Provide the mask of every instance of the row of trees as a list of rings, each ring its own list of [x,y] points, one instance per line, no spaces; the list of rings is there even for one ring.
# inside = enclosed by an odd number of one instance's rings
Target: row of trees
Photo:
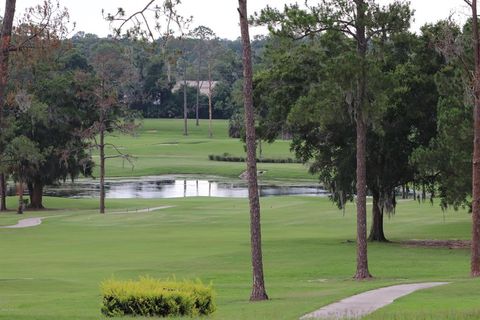
[[[283,88],[275,90],[273,95],[259,96],[267,120],[264,124],[270,124],[267,130],[263,130],[270,139],[274,139],[282,125],[289,118],[294,139],[293,148],[304,161],[314,160],[310,171],[321,174],[321,178],[333,192],[335,200],[342,206],[348,198],[356,196],[357,212],[357,262],[356,279],[366,279],[371,277],[368,267],[366,209],[367,187],[372,187],[377,216],[382,214],[383,208],[392,202],[392,186],[377,180],[366,168],[373,168],[368,161],[367,139],[371,128],[378,128],[387,108],[388,90],[385,81],[388,65],[382,65],[382,58],[388,54],[390,40],[398,34],[407,31],[412,13],[407,3],[396,2],[383,8],[373,1],[356,0],[352,1],[331,0],[303,9],[296,5],[285,6],[284,12],[268,7],[256,17],[256,23],[268,25],[270,32],[280,38],[280,47],[286,46],[291,50],[282,58],[282,49],[274,51],[272,61],[277,73],[280,66],[274,59],[291,59],[292,50],[300,54],[295,58],[308,60],[283,64],[296,68],[310,68],[310,70],[292,75],[294,79],[288,79],[289,72],[285,73]],[[268,71],[263,73],[260,91],[265,93],[267,88],[272,85],[275,75]],[[377,149],[377,160],[388,166],[387,154]],[[284,95],[289,103],[281,102],[276,94]],[[303,40],[300,45],[293,44],[289,39]],[[385,174],[384,169],[375,167],[378,171],[377,175]],[[283,112],[273,111],[280,104]],[[302,77],[307,71],[308,78]],[[394,172],[397,168],[388,169]]]
[[[260,131],[264,139],[271,141],[275,139],[286,129],[293,134],[292,148],[298,157],[310,165],[310,171],[319,175],[324,185],[332,191],[332,198],[341,208],[356,195],[355,182],[356,156],[356,126],[352,119],[356,119],[354,109],[356,70],[356,46],[353,39],[335,31],[330,30],[303,41],[294,40],[290,37],[281,35],[273,37],[263,60],[265,68],[257,74],[255,80],[256,106],[258,110]],[[373,221],[370,240],[385,241],[382,222],[384,213],[393,213],[397,188],[406,185],[413,185],[418,188],[429,182],[429,176],[420,174],[417,164],[411,161],[412,154],[421,147],[428,146],[436,131],[437,120],[436,113],[438,98],[435,79],[445,62],[433,46],[435,26],[425,26],[420,35],[400,31],[384,39],[373,39],[368,54],[368,85],[366,94],[369,102],[368,109],[370,115],[366,120],[366,166],[367,170],[366,185],[374,203],[372,217]]]
[[[263,68],[255,76],[255,104],[259,118],[259,132],[264,140],[273,141],[286,129],[293,135],[292,149],[310,168],[332,192],[332,199],[342,208],[348,200],[356,199],[357,211],[357,279],[369,279],[367,252],[366,211],[366,192],[373,196],[372,223],[369,239],[375,241],[387,241],[382,227],[384,215],[394,213],[397,191],[411,189],[425,199],[427,194],[440,197],[442,208],[463,206],[471,209],[473,218],[471,275],[480,275],[480,113],[479,109],[480,45],[476,1],[464,1],[472,8],[472,17],[463,28],[448,20],[424,26],[418,35],[407,31],[412,14],[407,3],[395,2],[383,8],[373,1],[352,0],[328,0],[318,5],[302,8],[297,5],[288,6],[282,11],[267,7],[254,17],[255,23],[268,26],[272,35],[263,59]]]
[[[218,39],[212,30],[205,26],[201,26],[194,29],[182,38],[171,38],[166,45],[162,39],[156,40],[154,44],[128,38],[119,39],[109,38],[99,38],[95,35],[78,32],[71,39],[73,46],[89,61],[95,48],[102,43],[115,42],[129,55],[138,78],[137,100],[132,102],[131,107],[141,112],[144,118],[184,118],[184,105],[186,101],[188,118],[203,119],[213,118],[222,119],[228,119],[240,106],[232,101],[231,97],[241,92],[241,64],[240,55],[235,41]],[[201,91],[199,87],[210,88],[207,92]],[[184,87],[184,82],[188,82],[188,86]]]
[[[30,197],[29,208],[43,209],[43,187],[67,179],[76,179],[79,175],[92,176],[94,163],[91,152],[97,148],[99,154],[100,212],[105,212],[105,195],[104,184],[106,160],[113,157],[121,157],[130,162],[130,157],[105,141],[105,135],[114,131],[133,133],[136,126],[134,118],[139,116],[192,117],[193,111],[199,125],[199,118],[210,118],[210,129],[212,117],[225,118],[231,115],[241,102],[238,98],[232,101],[232,96],[241,95],[241,62],[234,42],[218,40],[208,27],[195,28],[186,39],[170,38],[168,52],[164,47],[128,38],[118,39],[111,37],[104,39],[80,32],[68,40],[68,11],[56,3],[48,1],[42,5],[29,9],[18,25],[8,31],[9,15],[5,15],[3,30],[8,34],[4,54],[5,70],[2,74],[5,82],[1,115],[2,133],[0,137],[0,178],[1,210],[6,210],[6,182],[9,177],[18,182],[20,187],[27,186]],[[176,91],[172,90],[177,79],[185,80],[184,68],[171,68],[176,65],[185,66],[191,66],[189,71],[197,77],[197,88],[184,86]],[[199,94],[199,84],[206,78],[209,83],[209,94],[205,96]],[[20,196],[18,211],[22,213],[24,205],[23,188],[16,191]],[[7,10],[13,17],[15,4],[7,1]],[[193,103],[186,113],[180,106],[187,107],[186,102]],[[213,80],[219,81],[214,89],[212,85]]]
[[[105,160],[112,157],[130,158],[105,141],[105,135],[114,131],[132,132],[136,125],[133,119],[133,112],[128,109],[129,99],[134,97],[136,78],[128,56],[121,47],[112,42],[102,43],[95,47],[88,60],[66,41],[68,12],[57,4],[47,1],[42,5],[29,9],[25,18],[13,29],[7,51],[9,57],[8,66],[3,75],[8,78],[2,95],[0,150],[0,167],[3,180],[1,184],[1,210],[6,210],[6,177],[11,176],[18,184],[19,203],[18,214],[23,212],[23,185],[28,186],[31,208],[43,209],[42,196],[44,186],[69,178],[74,179],[80,175],[91,176],[93,167],[92,150],[98,149],[100,154],[100,182],[101,194],[104,189]],[[104,197],[101,197],[100,211],[104,213]],[[109,148],[113,150],[106,155],[105,149]],[[7,28],[5,18],[3,30]]]

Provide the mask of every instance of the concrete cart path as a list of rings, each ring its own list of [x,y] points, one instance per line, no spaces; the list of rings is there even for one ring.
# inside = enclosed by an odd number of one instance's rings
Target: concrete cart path
[[[46,218],[44,217],[37,217],[33,218],[28,218],[19,220],[17,224],[8,226],[1,226],[0,228],[22,228],[33,227],[41,224],[42,223],[42,219]]]
[[[59,216],[40,217],[28,218],[19,220],[17,224],[8,226],[0,226],[0,228],[25,228],[37,226],[41,224],[42,223],[42,219],[58,217],[63,217],[59,215]],[[136,213],[140,213],[151,212],[158,210],[170,208],[173,206],[160,206],[162,207],[147,208],[138,210],[122,211],[107,212],[107,215],[110,214]]]
[[[106,212],[107,216],[109,214],[116,214],[135,213],[141,213],[150,212],[158,210],[171,208],[175,206],[161,206],[159,207],[148,208],[142,209],[132,209],[125,211],[120,211]]]
[[[301,320],[310,319],[327,319],[331,320],[336,319],[358,319],[370,313],[391,303],[395,300],[418,290],[430,288],[437,286],[448,284],[448,282],[432,282],[428,283],[406,284],[392,286],[373,290],[349,297],[338,302],[331,304],[311,313],[307,314],[300,318]]]

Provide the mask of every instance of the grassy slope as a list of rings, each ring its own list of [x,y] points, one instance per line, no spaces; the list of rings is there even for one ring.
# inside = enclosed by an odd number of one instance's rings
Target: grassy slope
[[[373,281],[355,282],[351,278],[354,273],[355,244],[348,241],[355,238],[355,219],[352,205],[342,214],[325,199],[309,197],[262,198],[265,266],[267,290],[272,299],[263,303],[248,303],[250,280],[248,204],[246,199],[226,199],[196,198],[161,200],[108,200],[108,208],[119,210],[171,205],[176,207],[151,213],[112,214],[104,216],[95,213],[96,200],[71,200],[46,198],[47,207],[66,209],[32,213],[25,216],[57,216],[45,220],[43,225],[34,228],[13,230],[0,229],[0,319],[99,319],[99,283],[112,275],[120,279],[133,278],[146,274],[156,277],[199,278],[206,282],[212,281],[218,293],[218,310],[213,319],[295,319],[304,313],[341,298],[369,289],[397,283],[424,281],[453,281],[452,285],[415,293],[372,315],[371,319],[424,319],[478,319],[480,315],[478,300],[479,281],[468,279],[469,250],[408,248],[398,244],[374,244],[369,247],[371,272],[377,277]],[[391,240],[414,239],[468,239],[470,232],[469,215],[464,212],[442,214],[438,207],[410,202],[401,202],[394,218],[386,220],[386,231]],[[0,215],[0,224],[8,224],[19,218],[13,214]]]
[[[236,163],[209,161],[207,155],[228,153],[239,156],[245,154],[242,142],[238,139],[229,139],[227,133],[228,121],[222,120],[213,120],[214,135],[212,139],[208,138],[208,122],[204,119],[197,128],[193,120],[189,122],[189,136],[183,136],[183,120],[172,119],[151,120],[147,118],[135,137],[127,136],[109,137],[109,141],[122,148],[123,152],[131,154],[136,157],[134,170],[126,163],[119,159],[109,160],[107,164],[107,175],[111,177],[138,176],[169,174],[201,174],[216,175],[228,177],[238,177],[245,169],[245,163]],[[259,164],[258,169],[267,171],[263,179],[278,179],[297,180],[301,179],[314,180],[316,179],[307,173],[307,169],[302,164]],[[272,144],[263,143],[263,157],[274,158],[281,158],[294,157],[289,151],[289,141],[278,141]]]

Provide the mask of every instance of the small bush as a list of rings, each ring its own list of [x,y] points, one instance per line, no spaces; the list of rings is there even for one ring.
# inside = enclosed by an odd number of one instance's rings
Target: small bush
[[[246,158],[245,157],[233,156],[227,153],[222,154],[224,155],[210,155],[208,156],[209,160],[215,161],[234,162],[246,162]],[[260,158],[262,159],[257,158],[257,162],[260,163],[303,163],[299,160],[290,158],[281,159],[269,158]]]
[[[120,281],[111,279],[103,282],[101,288],[103,298],[101,311],[106,316],[112,317],[117,316],[158,316],[162,317],[173,316],[192,316],[207,315],[215,312],[214,293],[212,287],[203,285],[200,281],[195,282],[187,281],[180,282],[174,281],[163,281],[147,277],[140,277],[139,281]]]

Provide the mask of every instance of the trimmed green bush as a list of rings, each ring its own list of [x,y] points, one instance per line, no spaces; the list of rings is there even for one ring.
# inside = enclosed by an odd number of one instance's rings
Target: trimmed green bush
[[[224,155],[212,155],[212,154],[208,156],[209,160],[214,161],[235,162],[246,162],[246,158],[244,157],[233,156],[227,153],[222,154]],[[299,160],[290,158],[281,159],[269,158],[257,158],[257,162],[260,163],[303,163]]]
[[[170,280],[164,281],[147,277],[140,277],[139,281],[120,281],[112,279],[104,281],[101,285],[102,296],[103,298],[101,311],[106,316],[112,317],[117,316],[158,316],[162,317],[173,316],[190,316],[209,315],[215,311],[214,292],[211,286],[206,286],[199,281],[194,282],[190,281],[179,282]]]

